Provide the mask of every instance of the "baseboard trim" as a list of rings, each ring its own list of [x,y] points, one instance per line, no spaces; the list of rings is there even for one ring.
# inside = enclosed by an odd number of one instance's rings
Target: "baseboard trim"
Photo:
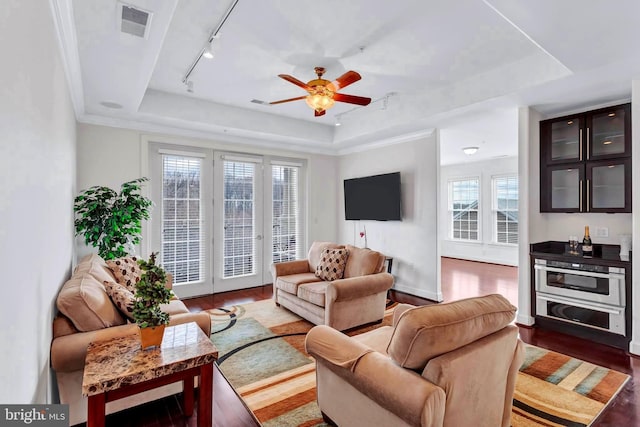
[[[535,322],[535,318],[531,316],[521,315],[517,315],[516,320],[517,323],[520,324],[529,326],[533,326]]]
[[[401,292],[423,298],[433,301],[440,302],[444,301],[442,295],[435,292],[430,291],[426,291],[426,290],[413,287],[395,284],[392,289]]]
[[[631,354],[638,355],[640,356],[640,342],[633,340],[629,343],[629,351]]]

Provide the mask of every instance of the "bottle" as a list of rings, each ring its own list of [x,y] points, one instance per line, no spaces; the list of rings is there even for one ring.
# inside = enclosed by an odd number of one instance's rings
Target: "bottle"
[[[585,226],[585,232],[582,244],[582,250],[583,256],[588,257],[592,257],[593,253],[593,250],[592,241],[590,237],[589,230],[589,226]]]

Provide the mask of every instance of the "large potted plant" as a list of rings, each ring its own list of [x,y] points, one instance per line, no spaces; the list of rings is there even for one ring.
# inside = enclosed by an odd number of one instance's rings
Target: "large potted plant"
[[[173,293],[166,287],[167,277],[165,270],[160,266],[156,264],[156,253],[152,253],[148,261],[137,260],[143,272],[140,280],[136,285],[136,289],[134,305],[132,313],[133,318],[140,328],[141,344],[142,349],[161,345],[164,330],[169,321],[169,315],[161,310],[161,304],[165,304],[169,302]]]
[[[149,180],[145,177],[122,183],[120,192],[104,186],[94,186],[81,192],[74,200],[74,210],[76,215],[75,224],[76,235],[84,235],[86,244],[98,248],[98,254],[105,260],[123,257],[133,252],[134,246],[140,242],[141,236],[141,222],[150,218],[150,211],[154,202],[140,194],[142,183]]]

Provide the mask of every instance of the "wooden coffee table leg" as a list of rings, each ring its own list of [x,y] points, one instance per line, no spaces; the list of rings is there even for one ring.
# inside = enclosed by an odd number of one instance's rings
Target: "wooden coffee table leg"
[[[194,377],[183,380],[183,401],[184,415],[189,417],[193,415],[194,403]]]
[[[106,402],[104,392],[99,394],[93,395],[88,397],[88,406],[87,427],[105,427],[105,406]]]
[[[198,427],[212,427],[212,417],[213,377],[213,364],[211,363],[200,367],[199,397],[198,404]]]

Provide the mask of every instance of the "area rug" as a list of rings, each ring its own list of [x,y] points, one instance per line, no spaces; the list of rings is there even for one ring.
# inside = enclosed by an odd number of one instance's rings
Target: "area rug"
[[[212,340],[219,350],[218,364],[222,373],[264,427],[307,427],[326,426],[316,403],[315,366],[313,359],[304,351],[304,338],[312,324],[285,309],[276,307],[271,299],[252,303],[209,310],[212,320]],[[512,416],[512,427],[545,426],[589,426],[614,398],[629,378],[628,375],[534,346],[526,344],[526,358],[518,374]],[[355,335],[391,323],[394,305],[389,303],[382,323],[350,331],[347,335]]]

